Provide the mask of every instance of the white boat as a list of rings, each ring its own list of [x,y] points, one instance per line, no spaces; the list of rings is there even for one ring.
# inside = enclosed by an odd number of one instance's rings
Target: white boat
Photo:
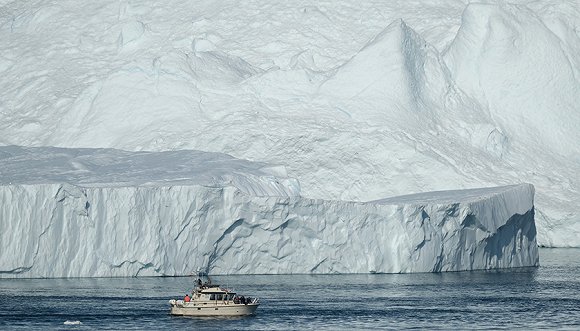
[[[234,292],[228,289],[220,287],[219,285],[212,285],[208,277],[207,283],[202,283],[201,278],[198,279],[197,285],[192,292],[190,298],[188,294],[186,298],[177,300],[173,299],[169,301],[171,308],[171,315],[192,316],[242,316],[254,314],[259,305],[259,298],[247,298],[243,296],[239,296]]]

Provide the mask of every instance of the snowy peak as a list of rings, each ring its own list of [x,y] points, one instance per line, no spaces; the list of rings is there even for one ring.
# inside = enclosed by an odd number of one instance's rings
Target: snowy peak
[[[197,106],[200,93],[195,83],[195,76],[191,69],[186,54],[173,51],[150,60],[137,60],[128,62],[85,88],[71,103],[59,111],[56,128],[42,134],[50,134],[49,140],[41,145],[47,145],[68,147],[69,142],[85,147],[104,147],[116,145],[120,136],[125,143],[142,145],[144,140],[156,140],[162,142],[169,137],[181,136],[180,130],[189,130],[203,119]],[[69,141],[63,144],[63,140]]]
[[[575,154],[580,150],[575,142],[580,141],[580,114],[577,110],[577,106],[580,102],[580,83],[573,73],[577,70],[562,47],[561,41],[534,13],[524,6],[509,5],[471,4],[466,7],[462,17],[462,23],[456,37],[445,54],[444,58],[458,86],[469,94],[478,98],[481,104],[488,104],[492,116],[503,123],[512,133],[512,137],[521,141],[532,141],[564,154]]]
[[[192,129],[200,126],[211,114],[204,113],[201,107],[203,93],[231,93],[240,83],[262,71],[240,58],[219,50],[209,50],[209,45],[204,48],[197,42],[192,45],[193,49],[183,52],[174,50],[150,60],[138,60],[127,62],[103,79],[88,86],[70,107],[65,108],[61,117],[49,140],[49,145],[58,145],[63,136],[74,142],[75,146],[90,147],[103,147],[115,145],[118,137],[128,135],[124,141],[139,146],[144,141],[152,142],[155,148],[164,143],[167,138],[177,141],[187,140]],[[181,147],[176,142],[173,148]],[[95,146],[96,140],[101,143]]]
[[[397,20],[391,24],[370,41],[346,63],[336,69],[335,73],[320,87],[323,93],[354,101],[364,104],[380,105],[381,113],[377,114],[371,114],[363,107],[356,115],[361,118],[372,119],[390,118],[403,116],[407,117],[409,112],[423,109],[428,97],[426,93],[426,85],[434,83],[435,94],[442,88],[442,71],[439,65],[437,52],[419,35],[402,20]]]

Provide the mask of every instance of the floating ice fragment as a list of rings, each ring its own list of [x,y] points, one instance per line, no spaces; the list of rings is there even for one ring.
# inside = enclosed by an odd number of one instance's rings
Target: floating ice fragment
[[[75,321],[71,321],[67,320],[62,324],[67,325],[80,325],[83,324],[79,321],[77,320]]]

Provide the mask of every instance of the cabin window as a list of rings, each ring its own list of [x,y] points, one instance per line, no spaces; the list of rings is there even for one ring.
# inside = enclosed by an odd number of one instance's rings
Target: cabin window
[[[217,296],[217,300],[222,300],[223,299],[222,294],[218,294]]]
[[[210,296],[210,300],[216,300],[216,295],[215,294],[211,294]]]
[[[228,299],[226,300],[231,300],[229,301],[233,300],[234,296],[234,294],[228,294]]]

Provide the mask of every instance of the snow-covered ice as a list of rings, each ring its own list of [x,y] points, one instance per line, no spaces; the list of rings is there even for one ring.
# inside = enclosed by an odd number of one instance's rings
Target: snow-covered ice
[[[577,0],[551,1],[492,0],[479,3],[460,1],[363,1],[341,0],[312,3],[257,0],[235,1],[184,0],[170,6],[157,1],[36,1],[0,1],[0,145],[113,148],[131,151],[175,151],[183,149],[223,153],[242,159],[287,166],[288,176],[300,180],[302,196],[328,200],[367,201],[416,192],[498,186],[525,182],[534,183],[539,245],[580,247],[580,143],[580,10]]]
[[[390,198],[365,203],[301,198],[297,181],[286,176],[283,168],[240,160],[222,154],[193,151],[153,152],[127,152],[109,149],[24,148],[11,146],[0,148],[0,171],[2,175],[0,221],[0,277],[87,277],[112,276],[186,275],[199,266],[214,274],[347,273],[455,271],[530,266],[539,264],[533,203],[534,187],[529,184],[467,190],[436,192]]]

